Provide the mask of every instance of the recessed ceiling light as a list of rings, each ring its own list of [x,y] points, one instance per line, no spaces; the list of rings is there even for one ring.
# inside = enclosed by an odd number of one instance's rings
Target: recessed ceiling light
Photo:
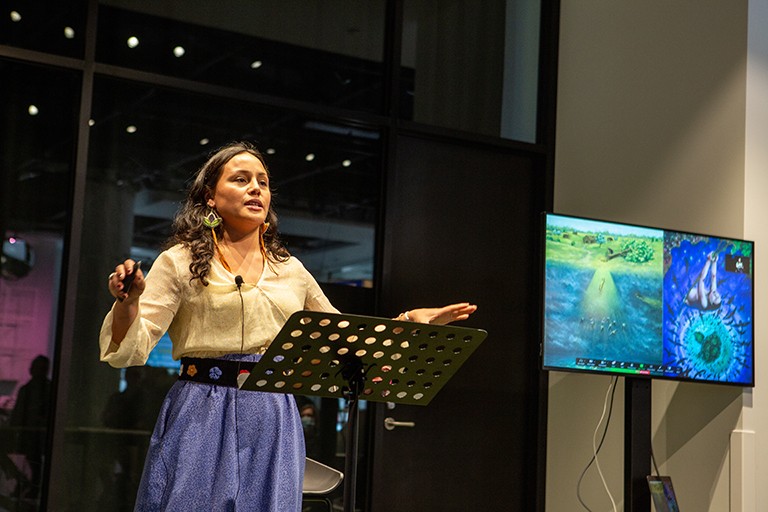
[[[130,48],[134,48],[138,46],[139,44],[139,40],[136,36],[132,36],[128,38],[127,43],[128,47]]]
[[[309,162],[309,161],[313,161],[315,158],[315,154],[313,153],[309,153],[305,156],[305,160]]]
[[[75,32],[73,28],[68,26],[67,25],[64,29],[64,34],[65,38],[69,39],[73,39],[75,36]]]
[[[351,166],[351,162],[352,163],[350,159],[345,159],[344,161],[343,159],[342,165],[343,167],[347,167]]]
[[[263,63],[261,60],[256,60],[252,62],[250,66],[253,69],[257,69],[261,67]]]
[[[134,125],[130,125],[126,127],[126,132],[132,134],[136,132],[137,131],[137,127]]]
[[[10,17],[13,22],[17,22],[21,21],[22,18],[19,12],[15,11],[11,11],[10,13]]]
[[[274,155],[276,152],[276,150],[274,148],[270,147],[266,149],[266,153],[270,155]]]
[[[200,145],[205,145],[209,144],[210,140],[207,138],[201,138],[199,142]]]
[[[32,104],[28,106],[28,111],[29,115],[34,116],[35,116],[39,113],[39,109],[33,104]]]
[[[173,52],[174,56],[178,58],[182,57],[185,53],[185,49],[181,46],[176,46],[173,50]]]

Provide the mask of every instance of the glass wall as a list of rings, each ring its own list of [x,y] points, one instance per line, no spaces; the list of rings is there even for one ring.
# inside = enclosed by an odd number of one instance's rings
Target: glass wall
[[[299,257],[319,281],[372,286],[375,223],[377,219],[381,160],[379,130],[281,109],[109,78],[98,75],[95,81],[89,145],[89,197],[100,197],[96,187],[112,187],[130,203],[123,213],[131,221],[119,231],[132,232],[131,244],[118,255],[150,260],[169,234],[170,222],[194,173],[214,150],[230,141],[245,140],[254,142],[265,154],[272,176],[272,185],[281,236],[291,253]],[[105,205],[105,214],[115,214],[117,204]]]
[[[83,58],[85,42],[86,2],[81,0],[73,0],[65,2],[54,2],[15,0],[4,1],[0,13],[0,44],[75,58]]]
[[[267,1],[235,0],[222,4],[198,1],[147,2],[138,0],[101,0],[99,11],[99,34],[96,59],[101,62],[246,90],[256,93],[369,112],[381,112],[383,101],[384,1],[324,0],[276,2]]]
[[[452,0],[445,2],[430,0],[404,0],[400,79],[400,117],[421,123],[485,135],[529,142],[536,142],[536,131],[540,0]]]
[[[80,79],[76,72],[0,60],[0,96],[4,100],[0,106],[0,117],[3,127],[0,131],[0,174],[2,181],[0,208],[0,233],[4,234],[0,261],[0,446],[0,510],[34,510],[39,504],[43,473],[46,460],[48,430],[52,416],[52,394],[51,371],[54,360],[65,235],[71,207],[70,186],[74,173],[74,153]]]

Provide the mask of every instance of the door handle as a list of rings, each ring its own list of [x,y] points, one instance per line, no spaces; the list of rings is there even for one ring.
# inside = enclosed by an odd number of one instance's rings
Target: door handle
[[[387,417],[384,421],[384,425],[385,429],[389,431],[393,430],[398,427],[408,427],[410,428],[415,427],[415,422],[405,422],[397,421],[391,417]]]

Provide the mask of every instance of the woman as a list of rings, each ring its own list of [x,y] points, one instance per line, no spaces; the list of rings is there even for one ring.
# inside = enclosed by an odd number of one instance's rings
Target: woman
[[[300,510],[304,459],[304,442],[298,409],[292,396],[239,390],[241,373],[251,368],[291,314],[302,309],[337,313],[307,270],[278,242],[267,169],[261,154],[248,143],[233,143],[220,149],[201,167],[175,220],[170,247],[158,256],[147,279],[131,259],[117,266],[109,278],[109,291],[117,300],[103,323],[100,339],[101,359],[116,367],[145,364],[150,351],[167,329],[173,342],[173,357],[182,359],[181,375],[167,395],[153,433],[136,504],[137,511],[178,510],[248,510],[285,512]],[[466,319],[477,307],[463,303],[439,308],[417,309],[401,314],[399,319],[439,324]],[[129,288],[122,281],[129,276],[134,280]]]

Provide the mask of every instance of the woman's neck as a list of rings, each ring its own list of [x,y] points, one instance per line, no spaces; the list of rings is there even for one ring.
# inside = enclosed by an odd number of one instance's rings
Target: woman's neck
[[[258,253],[259,235],[259,229],[254,229],[246,231],[241,231],[229,228],[225,226],[223,230],[222,241],[230,246],[243,247],[245,251],[253,244],[255,244]]]
[[[253,283],[258,281],[263,271],[265,263],[260,248],[260,240],[258,230],[243,235],[225,230],[222,239],[221,243],[223,254],[233,274],[242,276],[245,281]]]

